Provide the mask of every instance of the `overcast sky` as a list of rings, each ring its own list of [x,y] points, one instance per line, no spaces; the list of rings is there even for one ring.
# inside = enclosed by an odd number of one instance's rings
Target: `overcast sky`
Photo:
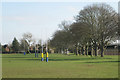
[[[57,30],[58,30],[58,24],[60,24],[62,20],[73,21],[74,19],[73,15],[74,16],[76,16],[80,10],[84,8],[85,6],[93,4],[93,2],[30,2],[32,3],[28,2],[3,2],[2,5],[2,44],[4,44],[11,43],[14,37],[16,37],[18,40],[22,38],[23,33],[30,32],[31,32],[36,40],[37,40],[41,39],[45,41],[46,39],[51,38],[53,33]],[[118,11],[118,2],[110,2],[106,4],[108,4],[112,6],[116,11],[117,13]]]

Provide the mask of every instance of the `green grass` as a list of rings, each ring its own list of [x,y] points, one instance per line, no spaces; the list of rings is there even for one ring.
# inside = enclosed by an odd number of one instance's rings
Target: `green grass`
[[[71,55],[53,54],[49,54],[49,62],[41,62],[40,54],[39,53],[39,58],[35,58],[34,55],[35,54],[29,54],[25,55],[21,54],[3,54],[2,57],[2,72],[3,70],[2,77],[5,78],[118,78],[118,56],[114,55],[110,56],[106,55],[102,58],[100,56],[96,57],[86,56],[81,55],[79,56]]]

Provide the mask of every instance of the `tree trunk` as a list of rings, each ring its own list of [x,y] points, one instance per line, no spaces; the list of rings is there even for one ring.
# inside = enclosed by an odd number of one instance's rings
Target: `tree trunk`
[[[83,47],[81,47],[81,54],[83,55],[84,54],[83,51]]]
[[[91,48],[91,56],[93,56],[93,48]]]
[[[94,55],[97,56],[98,52],[97,54],[97,47],[98,49],[97,45],[96,40],[93,44],[94,51]]]
[[[64,53],[68,54],[68,49],[64,50],[67,52]]]
[[[60,53],[62,53],[62,49],[60,47]]]
[[[76,55],[78,55],[78,46],[76,46]]]
[[[83,55],[85,55],[86,54],[85,47],[84,45],[83,50]]]
[[[89,53],[88,49],[88,45],[86,48],[86,54],[88,57],[88,51]]]
[[[104,57],[104,47],[102,45],[101,50],[101,57]]]
[[[81,54],[80,49],[80,48],[79,46],[78,52],[79,56]]]
[[[61,52],[63,55],[64,53],[64,49],[62,47]]]
[[[58,52],[59,53],[61,53],[61,47]]]
[[[97,45],[94,50],[95,52],[95,56],[98,56],[98,50],[97,52],[98,48]]]
[[[65,54],[65,49],[64,47],[63,53]]]
[[[88,48],[89,47],[85,46],[85,54],[87,57],[88,53]]]

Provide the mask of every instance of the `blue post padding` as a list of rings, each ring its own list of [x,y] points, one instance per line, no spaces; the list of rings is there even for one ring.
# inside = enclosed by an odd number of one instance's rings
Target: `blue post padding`
[[[26,54],[24,51],[24,56]]]
[[[46,57],[46,62],[48,62],[48,57]]]
[[[41,61],[44,61],[43,57],[42,59],[41,57]]]

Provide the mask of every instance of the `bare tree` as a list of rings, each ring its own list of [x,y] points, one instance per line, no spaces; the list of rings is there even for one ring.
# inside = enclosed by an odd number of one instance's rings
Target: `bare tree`
[[[89,26],[90,30],[90,35],[93,48],[94,48],[95,54],[97,57],[97,50],[99,44],[101,52],[101,57],[103,57],[104,53],[104,49],[106,45],[116,34],[117,30],[116,30],[118,26],[118,18],[117,20],[118,15],[117,14],[113,8],[106,4],[93,4],[92,6],[88,6],[84,8],[84,9],[80,11],[79,15],[76,17],[76,21],[79,22],[83,22]]]
[[[28,49],[28,43],[25,39],[21,39],[20,42],[20,50],[26,52]]]
[[[72,44],[76,47],[76,51],[75,52],[77,56],[78,54],[79,53],[80,54],[78,51],[80,50],[80,46],[82,50],[81,50],[81,54],[84,54],[83,53],[83,47],[85,47],[87,42],[86,41],[87,39],[85,38],[89,35],[86,35],[89,30],[88,29],[90,28],[87,28],[86,24],[78,22],[79,23],[74,23],[71,25],[69,31],[70,29],[71,38],[72,39],[70,39]]]
[[[57,52],[62,53],[66,53],[67,54],[70,40],[71,34],[70,36],[69,26],[72,24],[70,22],[66,21],[62,21],[60,25],[59,23],[59,27],[61,30],[56,31],[53,36],[53,37],[50,41],[50,46],[54,47],[55,48]]]
[[[23,39],[25,39],[27,41],[28,45],[28,52],[30,53],[29,49],[30,45],[33,40],[32,37],[33,37],[32,33],[31,33],[27,32],[29,33],[24,33],[23,35]]]

